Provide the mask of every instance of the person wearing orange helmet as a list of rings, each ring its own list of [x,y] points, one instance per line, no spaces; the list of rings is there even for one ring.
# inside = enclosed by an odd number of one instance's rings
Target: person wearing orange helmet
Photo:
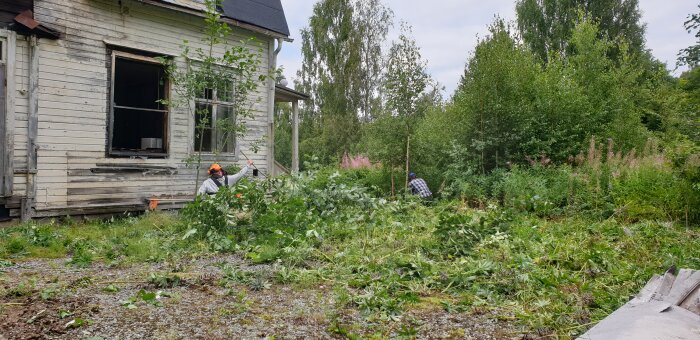
[[[253,161],[248,160],[246,165],[237,174],[229,176],[221,166],[216,163],[212,164],[208,171],[209,177],[202,184],[198,190],[197,195],[212,195],[216,194],[221,186],[229,186],[233,185],[246,175],[249,169],[249,167],[253,165]]]

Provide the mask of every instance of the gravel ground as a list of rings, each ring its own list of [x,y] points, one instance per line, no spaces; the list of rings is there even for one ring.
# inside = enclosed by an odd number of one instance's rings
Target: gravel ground
[[[355,309],[346,307],[338,308],[335,303],[335,295],[329,286],[300,287],[291,285],[272,284],[268,289],[254,290],[243,284],[221,285],[222,265],[237,266],[242,271],[251,272],[263,277],[271,272],[271,266],[249,266],[239,256],[217,256],[174,264],[142,264],[126,267],[111,267],[96,264],[82,270],[66,266],[66,259],[21,262],[0,270],[0,339],[224,339],[242,339],[273,338],[278,339],[343,338],[341,329],[367,337],[378,334],[382,337],[396,338],[401,334],[414,334],[418,338],[500,339],[521,338],[512,325],[489,312],[481,314],[448,313],[437,305],[421,304],[415,308],[408,307],[400,318],[392,321],[370,322]],[[177,270],[184,281],[174,288],[157,288],[148,281],[150,273],[171,272]],[[141,298],[130,307],[124,306],[124,302],[138,295],[141,290],[148,292],[165,292],[155,300],[148,302]]]

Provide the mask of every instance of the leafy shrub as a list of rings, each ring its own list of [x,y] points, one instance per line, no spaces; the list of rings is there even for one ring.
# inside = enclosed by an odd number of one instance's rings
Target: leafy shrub
[[[7,256],[10,255],[19,255],[25,252],[29,245],[25,238],[19,237],[12,237],[6,242],[4,242],[4,246],[2,250],[3,255]]]
[[[225,236],[233,226],[237,225],[237,212],[244,207],[243,197],[241,193],[236,192],[235,188],[222,187],[216,194],[206,197],[198,196],[195,201],[184,208],[181,213],[186,219],[186,232],[184,238],[206,239],[212,248],[217,251],[229,249],[231,245],[231,241]]]
[[[33,245],[45,247],[51,246],[49,245],[59,237],[55,230],[55,226],[43,226],[29,225],[24,231],[26,239]]]
[[[537,166],[529,168],[515,167],[503,177],[502,182],[498,184],[503,200],[504,206],[514,208],[520,211],[527,212],[531,212],[542,217],[555,215],[566,205],[569,192],[569,182],[571,171],[566,167],[553,168],[547,167]]]
[[[443,196],[459,198],[476,207],[484,208],[490,203],[496,202],[503,205],[504,195],[504,183],[511,172],[505,168],[498,168],[494,169],[488,173],[483,173],[481,168],[472,161],[469,160],[469,149],[457,143],[452,143],[449,153],[450,162],[445,173],[445,179],[448,184]],[[518,173],[522,176],[527,176],[529,168],[514,167],[516,171],[523,170]]]
[[[376,208],[377,200],[370,195],[367,188],[359,185],[344,183],[341,179],[340,172],[335,172],[329,176],[320,180],[324,184],[320,186],[316,185],[305,186],[303,181],[298,185],[305,200],[308,205],[322,215],[328,215],[348,207],[358,207],[362,209],[367,209]]]
[[[180,212],[185,218],[185,238],[193,238],[207,241],[213,249],[218,251],[231,249],[235,241],[244,243],[259,238],[263,238],[273,243],[278,250],[293,244],[297,245],[304,239],[308,239],[306,234],[314,224],[319,224],[324,219],[354,209],[370,211],[385,203],[385,201],[374,197],[368,188],[349,180],[338,171],[332,173],[322,170],[315,170],[293,177],[274,178],[259,182],[241,181],[233,188],[221,188],[217,194],[207,197],[199,197]],[[250,254],[258,254],[255,258],[263,263],[275,259],[277,255],[260,257],[257,251],[251,249]],[[267,251],[263,254],[273,254]]]
[[[474,211],[469,214],[449,211],[445,211],[440,214],[438,224],[434,233],[437,237],[439,241],[439,247],[449,256],[461,257],[471,254],[472,248],[488,236],[507,230],[512,219],[507,211],[500,209],[495,206],[489,206],[487,210],[483,211]]]
[[[347,184],[354,185],[367,188],[369,193],[375,196],[389,196],[391,193],[391,171],[384,167],[379,167],[375,168],[351,169],[344,170],[340,172],[342,180]],[[349,180],[345,182],[345,179]]]
[[[640,156],[634,150],[624,155],[613,150],[612,140],[608,141],[607,152],[592,139],[587,153],[570,158],[571,165],[547,166],[534,162],[531,166],[515,165],[509,170],[497,169],[486,175],[479,174],[465,157],[466,149],[454,143],[450,156],[453,163],[449,165],[446,177],[449,181],[447,193],[451,196],[462,198],[474,206],[483,207],[489,202],[497,202],[506,207],[544,217],[583,215],[598,218],[608,218],[616,214],[630,220],[657,219],[683,221],[688,224],[700,221],[700,156],[687,150],[678,155],[678,150],[667,154],[660,152],[654,141],[650,140]]]
[[[282,230],[287,233],[297,234],[309,224],[313,223],[313,216],[310,216],[307,203],[300,197],[289,197],[276,201],[270,201],[264,213],[255,214],[251,222],[251,226],[250,230],[255,232],[255,234],[275,234],[275,231]]]

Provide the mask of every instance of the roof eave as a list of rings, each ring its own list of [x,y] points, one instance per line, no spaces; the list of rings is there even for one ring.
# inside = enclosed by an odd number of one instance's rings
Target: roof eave
[[[279,84],[275,84],[275,102],[289,102],[302,100],[304,101],[310,99],[310,95],[303,93]]]
[[[277,32],[255,25],[243,22],[226,17],[222,17],[221,21],[244,29],[245,29],[277,39],[282,39],[288,42],[292,42],[295,41],[285,34]],[[154,0],[136,0],[138,1],[147,4],[176,11],[193,15],[204,18],[205,14],[198,10],[190,8],[162,2]]]

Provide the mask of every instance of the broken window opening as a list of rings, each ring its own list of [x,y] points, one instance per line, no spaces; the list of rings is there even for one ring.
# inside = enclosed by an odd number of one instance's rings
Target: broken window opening
[[[227,153],[236,153],[235,147],[237,126],[233,100],[234,100],[233,86],[233,82],[227,82],[214,88],[207,88],[197,95],[195,102],[195,122],[194,149],[196,152]]]
[[[158,60],[148,57],[122,52],[112,51],[112,95],[110,125],[109,154],[113,156],[147,156],[162,157],[167,156],[168,109],[162,102],[168,98],[168,82],[165,67]]]

